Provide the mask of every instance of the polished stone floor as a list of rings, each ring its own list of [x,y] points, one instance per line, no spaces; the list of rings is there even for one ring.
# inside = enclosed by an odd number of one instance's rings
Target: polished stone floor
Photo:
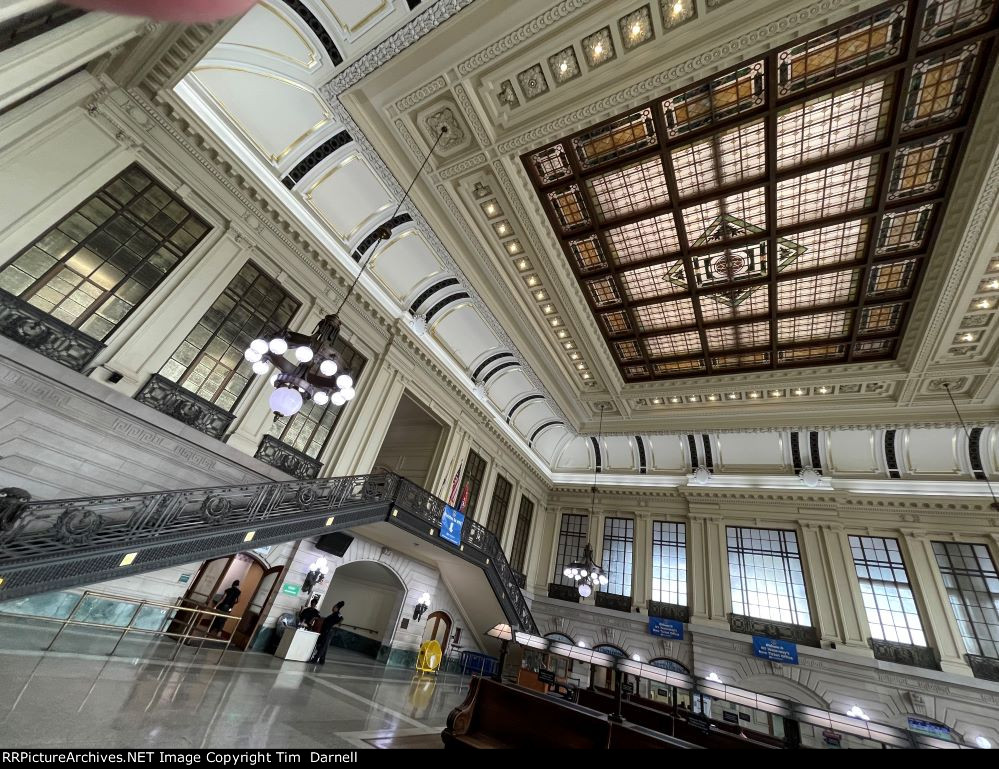
[[[284,661],[265,654],[229,652],[217,664],[218,652],[195,655],[186,648],[176,661],[166,660],[168,646],[149,645],[137,656],[129,656],[125,646],[113,657],[66,649],[77,643],[70,637],[60,639],[49,653],[29,648],[0,650],[0,744],[7,748],[150,748],[303,748],[442,747],[438,736],[450,710],[464,699],[469,679],[455,674],[415,677],[413,671],[385,666],[353,652],[331,648],[325,667]],[[0,630],[10,638],[9,626]]]

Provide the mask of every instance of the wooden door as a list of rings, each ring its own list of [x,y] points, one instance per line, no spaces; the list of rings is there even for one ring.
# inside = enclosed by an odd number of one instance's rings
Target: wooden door
[[[264,571],[255,590],[242,611],[242,617],[232,635],[231,646],[241,650],[246,650],[252,639],[264,616],[265,607],[269,606],[273,595],[280,585],[279,578],[284,566],[277,566]]]
[[[452,624],[451,618],[447,613],[440,611],[435,611],[428,615],[426,619],[427,625],[427,631],[424,635],[424,641],[429,640],[436,640],[441,647],[443,653],[446,653],[450,640]]]

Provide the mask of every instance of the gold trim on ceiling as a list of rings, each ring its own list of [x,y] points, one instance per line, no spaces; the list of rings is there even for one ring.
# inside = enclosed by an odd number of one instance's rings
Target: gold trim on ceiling
[[[441,274],[444,270],[443,266],[433,252],[429,244],[415,228],[406,231],[395,237],[372,255],[369,260],[369,269],[385,290],[397,299],[400,303],[404,303],[407,295],[399,295],[391,288],[376,271],[376,260],[391,248],[402,243],[404,238],[411,236],[417,236],[424,245],[436,265],[437,269],[420,278],[412,285],[417,286],[428,279]]]
[[[370,20],[385,9],[388,4],[387,0],[382,0],[377,7],[353,26],[351,26],[344,22],[326,0],[323,0],[323,4],[337,23],[347,32],[352,35],[358,30],[365,26]]]
[[[216,65],[195,68],[190,75],[206,93],[208,93],[226,116],[247,138],[258,151],[273,163],[277,164],[300,145],[304,140],[332,122],[332,114],[316,92],[308,86],[278,75],[240,67]],[[253,135],[232,113],[225,103],[199,78],[197,72],[231,71],[274,80],[299,89],[310,95],[320,107],[323,118],[293,141],[278,154],[268,153],[266,149],[260,145]]]
[[[259,1],[258,6],[271,13],[283,24],[289,28],[301,41],[308,51],[310,60],[304,62],[276,50],[261,46],[245,43],[229,42],[224,37],[220,44],[236,48],[244,48],[261,51],[299,66],[311,71],[318,65],[319,59],[315,49],[296,26],[269,3]]]
[[[364,159],[358,153],[353,153],[336,164],[323,173],[303,194],[303,198],[309,206],[316,214],[345,245],[351,242],[354,236],[376,216],[392,207],[393,203],[390,194]],[[384,191],[388,199],[386,203],[371,212],[365,217],[347,234],[342,233],[325,215],[319,206],[314,202],[313,193],[335,173],[341,170],[355,160],[360,160]]]

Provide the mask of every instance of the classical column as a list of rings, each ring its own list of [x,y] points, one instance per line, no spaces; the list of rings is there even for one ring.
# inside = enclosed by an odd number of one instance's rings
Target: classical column
[[[643,512],[635,514],[633,551],[633,605],[644,609],[651,594],[651,581],[652,577],[651,560],[651,514]]]
[[[929,642],[939,652],[942,671],[971,676],[971,671],[964,658],[965,649],[932,548],[932,535],[920,530],[902,530],[909,557],[908,570],[911,581],[922,597],[925,611],[922,617]]]
[[[347,409],[332,439],[335,447],[327,463],[327,471],[323,475],[338,476],[368,473],[374,465],[405,389],[397,368],[389,362],[387,352],[380,354],[371,371],[366,371],[357,390],[357,396]]]
[[[731,604],[730,586],[728,576],[727,544],[724,524],[721,516],[691,512],[687,526],[687,559],[691,598],[690,611],[692,623],[705,624],[725,628],[729,627],[728,615]]]
[[[858,615],[854,592],[862,607],[857,580],[845,558],[843,550],[846,540],[841,526],[831,527],[827,524],[804,520],[801,524],[801,550],[812,617],[812,625],[818,628],[821,640],[833,643],[839,648],[869,656],[873,656],[866,643],[866,635],[862,636],[861,621],[866,632],[866,620]]]

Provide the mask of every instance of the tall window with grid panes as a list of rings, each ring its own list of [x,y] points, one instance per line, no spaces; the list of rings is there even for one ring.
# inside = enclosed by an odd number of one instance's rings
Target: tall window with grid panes
[[[793,531],[731,527],[727,528],[729,568],[733,612],[742,615],[802,626],[810,626],[811,622],[803,572],[796,535]]]
[[[932,547],[967,654],[999,661],[999,574],[986,544],[946,542],[933,542]]]
[[[687,606],[687,572],[685,530],[685,524],[663,521],[653,521],[652,562],[652,601],[681,606]]]
[[[564,575],[564,569],[571,563],[582,560],[587,537],[588,515],[566,513],[562,515],[557,547],[555,568],[553,578],[554,584],[575,587],[577,583]]]
[[[602,592],[624,596],[632,596],[632,586],[634,537],[634,520],[629,518],[607,517],[604,522],[603,550],[602,565],[609,583],[601,588]]]
[[[280,416],[275,418],[269,434],[289,447],[304,454],[312,459],[318,459],[324,451],[334,428],[347,405],[337,406],[329,402],[321,407],[310,399],[305,402],[299,412],[291,417]],[[356,389],[366,361],[363,355],[341,339],[337,339],[333,346],[339,373],[347,373],[352,377]]]
[[[105,341],[125,319],[206,235],[210,226],[136,164],[117,175],[0,270],[0,288],[16,296],[94,339]]]
[[[233,410],[254,377],[251,364],[244,359],[244,351],[255,338],[269,339],[287,327],[300,304],[252,262],[247,262],[202,317],[160,370],[160,375],[227,411]]]

